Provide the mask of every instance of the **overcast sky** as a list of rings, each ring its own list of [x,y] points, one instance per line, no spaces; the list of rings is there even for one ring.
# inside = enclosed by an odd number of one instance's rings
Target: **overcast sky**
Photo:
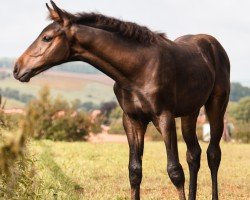
[[[58,6],[70,12],[93,11],[97,11],[107,15],[134,22],[139,24],[148,26],[151,30],[165,32],[170,39],[173,40],[181,35],[188,34],[204,33],[214,35],[225,48],[229,56],[231,63],[231,80],[235,81],[239,81],[245,84],[250,84],[250,1],[246,0],[203,0],[205,1],[195,0],[125,0],[121,1],[117,0],[55,0]],[[50,22],[46,20],[47,14],[47,9],[45,6],[46,0],[7,0],[1,1],[0,10],[0,57],[18,57],[38,35],[45,26]]]

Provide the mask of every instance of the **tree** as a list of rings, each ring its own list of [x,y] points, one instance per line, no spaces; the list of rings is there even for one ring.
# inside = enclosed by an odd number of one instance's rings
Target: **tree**
[[[38,139],[43,138],[55,140],[66,140],[68,141],[81,140],[85,140],[91,127],[90,121],[88,117],[84,112],[80,112],[76,111],[76,105],[80,102],[76,101],[70,104],[65,100],[59,97],[55,99],[51,98],[50,92],[48,86],[41,89],[38,98],[33,100],[28,104],[27,109],[27,115],[26,113],[23,129],[23,131],[29,134]],[[96,124],[96,126],[100,126],[100,124]]]
[[[82,103],[80,99],[76,99],[72,101],[72,107],[76,110],[80,109],[82,104]]]
[[[237,101],[244,97],[249,96],[250,96],[250,88],[242,86],[240,83],[231,83],[231,90],[230,97],[230,101]]]
[[[234,117],[238,120],[242,121],[243,122],[249,122],[250,120],[250,95],[249,97],[245,97],[240,100],[238,104],[238,105],[235,106],[233,110],[233,113],[232,113]]]
[[[88,112],[95,109],[99,109],[99,106],[95,104],[92,102],[84,102],[86,103],[82,103],[80,108],[83,108],[83,110]]]
[[[34,99],[30,101],[27,107],[27,112],[25,121],[24,126],[24,131],[33,136],[36,138],[40,138],[46,135],[46,131],[51,125],[51,119],[52,115],[51,106],[51,99],[50,92],[48,87],[43,87],[40,91],[38,99]]]
[[[100,110],[103,112],[101,113],[107,117],[109,117],[109,116],[113,109],[115,109],[117,107],[117,103],[115,101],[111,101],[109,102],[105,102],[100,105]]]
[[[121,108],[119,107],[121,106],[117,106],[115,109],[114,108],[110,114],[110,118],[113,120],[113,119],[116,120],[120,118],[122,118],[123,112]]]

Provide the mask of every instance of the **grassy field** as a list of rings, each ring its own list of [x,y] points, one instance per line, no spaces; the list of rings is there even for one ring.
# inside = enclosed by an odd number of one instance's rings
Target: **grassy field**
[[[55,142],[43,140],[44,141],[34,141],[30,143],[30,148],[32,153],[37,158],[36,165],[37,175],[41,178],[42,182],[41,188],[43,199],[85,199],[90,200],[129,199],[130,194],[127,165],[128,161],[128,145],[125,143],[103,143],[97,144],[82,142],[66,143],[68,142]],[[219,173],[219,183],[220,199],[229,200],[245,200],[250,199],[250,189],[249,185],[250,181],[250,145],[244,144],[222,144],[222,150],[223,156]],[[171,200],[178,199],[176,192],[166,173],[166,158],[164,146],[162,142],[146,142],[143,163],[143,180],[141,188],[142,199],[166,199]],[[203,150],[198,182],[198,199],[210,199],[211,187],[210,173],[207,165],[205,152],[208,144],[201,144]],[[185,160],[185,154],[186,148],[184,143],[179,143],[180,159],[185,171],[186,181],[186,190],[187,192],[188,172],[188,167]]]

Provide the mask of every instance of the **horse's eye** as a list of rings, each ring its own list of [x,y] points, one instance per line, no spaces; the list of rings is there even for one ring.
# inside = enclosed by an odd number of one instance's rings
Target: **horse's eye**
[[[46,42],[50,42],[53,38],[50,36],[44,36],[42,39],[42,41]]]

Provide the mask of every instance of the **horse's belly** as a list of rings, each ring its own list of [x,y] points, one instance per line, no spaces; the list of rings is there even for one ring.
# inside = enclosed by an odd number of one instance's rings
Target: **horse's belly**
[[[200,102],[196,101],[195,103],[191,103],[187,101],[185,102],[181,102],[183,103],[176,104],[174,115],[176,117],[180,117],[189,115],[195,112],[201,108],[205,103],[205,101],[198,101]]]
[[[199,83],[187,85],[183,85],[181,89],[177,90],[176,98],[175,113],[176,116],[185,116],[191,114],[196,111],[200,109],[207,101],[212,91],[213,87],[214,80],[212,77],[211,79],[203,82],[201,80]]]

